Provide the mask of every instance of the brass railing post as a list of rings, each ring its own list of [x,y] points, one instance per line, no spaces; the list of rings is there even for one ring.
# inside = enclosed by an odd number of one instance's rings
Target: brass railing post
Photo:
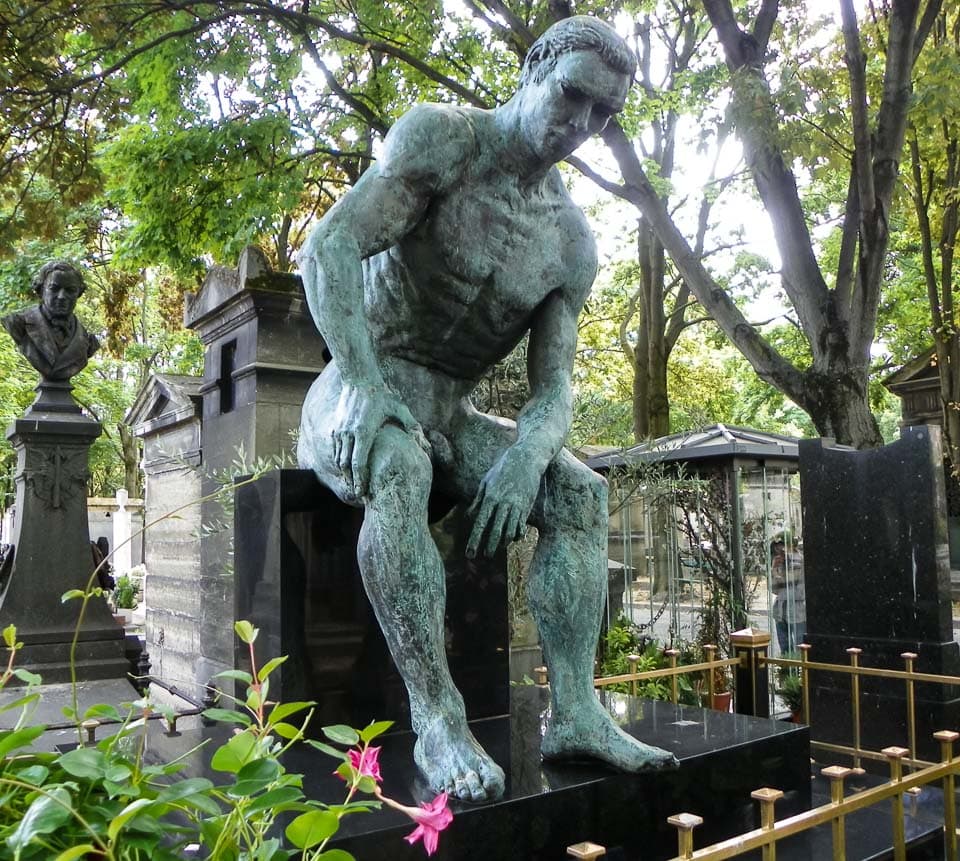
[[[735,668],[736,682],[734,687],[735,713],[769,718],[770,705],[769,699],[769,682],[765,661],[771,638],[770,633],[750,628],[731,633],[730,639],[734,657],[739,659],[739,665]]]
[[[830,780],[831,801],[834,806],[842,803],[844,796],[843,780],[852,772],[849,768],[838,766],[830,766],[822,769],[821,774]],[[841,813],[832,820],[833,854],[833,861],[845,861],[845,816]]]
[[[810,676],[809,671],[805,666],[809,661],[809,654],[811,647],[808,643],[801,643],[798,647],[800,654],[801,663],[800,672],[803,707],[803,720],[806,725],[810,726]]]
[[[627,659],[629,666],[629,674],[636,674],[638,665],[641,659],[641,656],[634,654],[627,655]],[[636,696],[637,694],[637,681],[635,678],[630,681],[631,691],[631,695]]]
[[[907,704],[907,720],[909,751],[911,766],[917,755],[916,740],[915,692],[913,678],[908,678],[906,682]],[[905,662],[905,669],[908,674],[915,673],[914,662],[918,657],[917,653],[906,652],[901,655]]]
[[[958,861],[955,804],[955,775],[951,772],[943,777],[944,833],[945,861]],[[960,737],[960,733],[953,731],[944,730],[934,733],[934,738],[940,742],[942,763],[950,763],[953,759],[953,745]]]
[[[851,702],[854,752],[853,761],[853,768],[854,772],[862,774],[861,760],[860,756],[861,748],[860,692],[860,675],[856,671],[851,674]],[[855,671],[859,666],[859,657],[863,650],[854,646],[845,650],[849,656],[851,666]]]
[[[549,684],[548,668],[544,665],[534,667],[535,684],[539,686],[545,686]]]
[[[775,816],[774,806],[776,801],[783,797],[784,793],[779,790],[765,787],[752,792],[751,797],[760,802],[761,829],[768,832],[774,828]],[[776,861],[776,845],[775,841],[762,848],[762,861]]]
[[[707,693],[708,697],[707,708],[712,708],[714,692],[714,668],[711,666],[707,673],[708,684],[707,685]],[[716,660],[717,645],[708,644],[703,646],[706,661],[711,663]]]
[[[905,861],[906,855],[903,794],[899,792],[892,797],[892,824],[894,861]],[[881,753],[887,758],[890,766],[891,782],[898,783],[902,781],[903,773],[903,758],[909,755],[910,751],[901,747],[892,746],[882,749]]]
[[[574,858],[581,859],[585,861],[592,861],[606,855],[606,848],[588,841],[584,841],[567,847],[567,855]]]
[[[96,733],[97,729],[100,725],[100,721],[93,719],[88,719],[81,722],[80,726],[86,734],[86,738],[83,744],[86,745],[94,745],[96,742]]]
[[[678,858],[682,861],[693,858],[693,829],[702,824],[703,818],[696,815],[687,813],[679,813],[668,818],[668,824],[672,825],[678,829]]]
[[[671,692],[672,704],[677,705],[679,698],[679,685],[678,676],[674,673],[671,677]],[[672,649],[668,649],[663,653],[668,657],[671,669],[677,669],[679,650]]]

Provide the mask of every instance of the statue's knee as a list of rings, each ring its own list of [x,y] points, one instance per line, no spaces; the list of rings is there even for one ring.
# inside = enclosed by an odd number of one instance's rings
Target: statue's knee
[[[407,491],[414,496],[427,498],[432,480],[432,467],[428,456],[407,433],[398,428],[386,427],[379,434],[371,455],[370,491],[373,497],[387,490],[398,491]]]
[[[547,485],[549,498],[547,508],[548,519],[553,519],[558,526],[592,532],[599,530],[606,531],[608,520],[608,489],[606,479],[577,461],[569,462],[555,462],[550,468]]]

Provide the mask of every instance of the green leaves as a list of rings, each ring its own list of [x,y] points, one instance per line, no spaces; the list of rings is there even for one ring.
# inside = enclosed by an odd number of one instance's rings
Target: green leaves
[[[368,743],[388,730],[395,723],[392,721],[380,721],[378,722],[373,722],[359,732],[359,737],[361,741]]]
[[[80,747],[61,755],[58,762],[61,767],[69,774],[74,777],[92,780],[105,777],[106,767],[106,758],[103,752],[96,748]]]
[[[308,849],[316,846],[336,833],[340,824],[337,816],[329,811],[321,810],[312,810],[297,817],[285,828],[285,834],[292,844],[299,849]]]
[[[251,730],[245,730],[232,737],[215,752],[211,760],[211,766],[214,770],[227,772],[238,773],[257,751],[257,740]]]
[[[341,816],[379,809],[379,801],[351,801],[356,791],[371,793],[377,788],[372,777],[360,777],[349,763],[349,755],[324,743],[314,741],[314,746],[336,756],[349,782],[342,803],[330,805],[303,797],[303,775],[287,773],[278,756],[289,747],[277,738],[302,739],[303,730],[284,721],[310,710],[314,702],[275,703],[265,717],[219,708],[206,710],[206,717],[243,726],[212,753],[211,767],[227,777],[215,782],[201,777],[176,778],[183,762],[144,763],[138,735],[145,731],[143,712],[160,708],[143,698],[130,704],[128,711],[109,704],[92,705],[82,716],[120,722],[120,732],[94,746],[78,747],[64,753],[23,753],[45,732],[42,725],[0,731],[0,761],[5,779],[0,807],[0,830],[13,857],[79,861],[85,857],[149,858],[153,861],[178,861],[186,844],[199,842],[214,857],[277,861],[295,856],[275,834],[277,816],[284,812],[294,816],[287,829],[287,840],[299,849],[315,849],[326,861],[349,861],[351,856],[342,850],[319,851],[338,828]],[[359,731],[340,724],[326,729],[329,738],[339,744],[365,744],[389,728],[390,721],[378,721]],[[240,671],[229,671],[232,677],[266,693],[269,675],[284,662],[277,658],[266,662],[257,674],[258,681]],[[38,694],[32,692],[8,704],[9,708],[31,709]],[[238,634],[252,645],[258,633],[250,623],[238,623]],[[15,642],[14,629],[5,634],[8,642]],[[70,710],[72,721],[81,718]]]
[[[334,725],[321,728],[323,733],[330,741],[350,747],[359,743],[360,738],[359,734],[353,728],[343,725]]]
[[[256,639],[259,632],[249,621],[244,620],[240,620],[235,623],[234,629],[236,634],[240,640],[246,644],[252,644]]]
[[[62,826],[71,818],[72,800],[67,788],[60,786],[56,786],[38,793],[32,802],[18,825],[6,840],[7,845],[18,855],[34,839],[54,832]]]

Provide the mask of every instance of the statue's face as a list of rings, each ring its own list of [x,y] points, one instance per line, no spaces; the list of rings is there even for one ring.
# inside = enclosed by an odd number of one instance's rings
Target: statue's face
[[[630,77],[608,67],[597,54],[590,51],[578,51],[562,55],[554,67],[541,82],[527,84],[522,90],[523,104],[521,127],[527,142],[535,153],[545,161],[555,163],[569,155],[586,140],[603,129],[610,118],[623,108],[631,81]]]
[[[42,304],[52,319],[65,319],[71,316],[81,292],[81,284],[75,275],[65,271],[54,271],[46,279],[41,296]]]

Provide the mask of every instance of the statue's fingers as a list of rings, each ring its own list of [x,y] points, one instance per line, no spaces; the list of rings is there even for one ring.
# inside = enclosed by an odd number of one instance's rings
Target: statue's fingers
[[[369,474],[369,460],[372,447],[372,440],[368,443],[366,437],[355,439],[353,448],[351,465],[354,481],[354,491],[357,496],[366,496]]]
[[[408,431],[418,425],[418,422],[408,408],[403,404],[401,402],[395,412],[397,418],[401,424],[404,430]]]
[[[485,491],[485,484],[481,483],[480,487],[476,495],[467,510],[466,513],[468,517],[474,517],[482,503]]]
[[[339,430],[331,430],[331,436],[333,449],[333,453],[332,455],[334,464],[336,464],[339,470],[340,461],[341,441],[341,436]]]
[[[504,536],[504,527],[513,507],[506,504],[500,504],[497,507],[493,523],[488,533],[486,552],[486,557],[493,557],[496,553],[499,546]]]
[[[491,512],[491,507],[486,501],[481,504],[474,521],[470,536],[467,543],[466,554],[468,558],[475,558],[478,549],[482,540],[484,532],[488,524]]]
[[[506,534],[509,539],[515,541],[520,540],[525,532],[526,518],[520,512],[516,512],[507,525]]]
[[[352,460],[355,438],[352,432],[345,431],[341,433],[340,452],[338,463],[342,475],[347,484],[352,488],[353,484]]]

